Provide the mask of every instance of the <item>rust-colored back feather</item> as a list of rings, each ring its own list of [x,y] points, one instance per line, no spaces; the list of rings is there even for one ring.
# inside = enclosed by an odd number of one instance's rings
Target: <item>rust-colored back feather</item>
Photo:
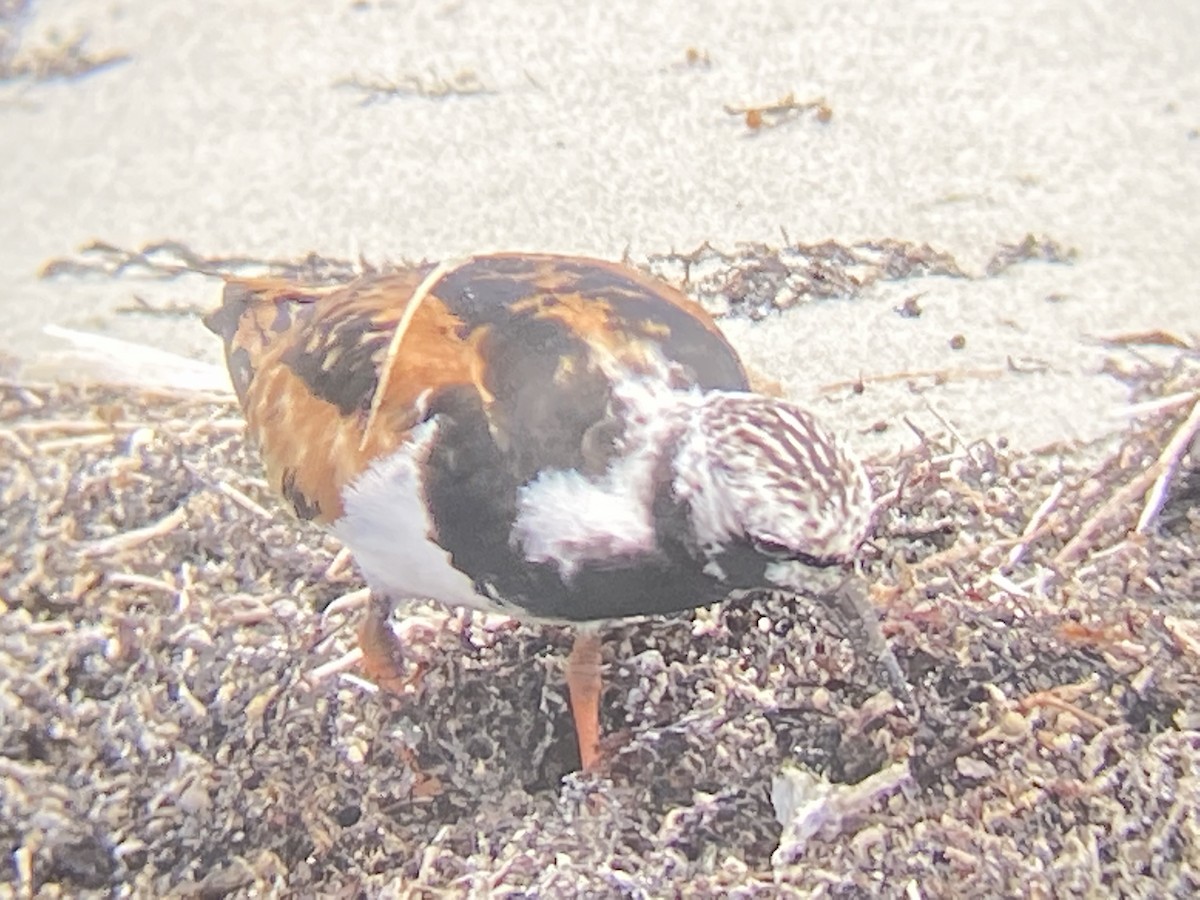
[[[707,389],[745,389],[746,377],[739,360],[703,309],[669,286],[614,263],[549,255],[497,254],[439,266],[424,266],[332,287],[305,287],[274,278],[229,280],[220,306],[204,323],[223,338],[231,376],[253,436],[260,443],[270,481],[301,517],[328,524],[343,515],[342,492],[373,460],[394,450],[446,390],[474,392],[498,446],[511,455],[512,475],[523,481],[543,466],[576,466],[590,428],[605,418],[609,377],[597,368],[597,358],[611,359],[631,371],[652,371],[666,359],[683,386],[695,384]]]
[[[365,441],[364,430],[386,352],[398,318],[421,273],[415,271],[358,281],[338,288],[305,289],[270,279],[232,281],[226,286],[222,306],[204,321],[225,340],[227,361],[253,438],[260,444],[270,482],[303,518],[329,523],[342,515],[342,489],[365,469],[373,459],[394,449],[420,418],[420,395],[427,390],[469,379],[470,366],[464,342],[455,335],[459,323],[435,303],[423,304],[412,322],[404,353],[393,361],[394,372],[381,403],[377,425]]]

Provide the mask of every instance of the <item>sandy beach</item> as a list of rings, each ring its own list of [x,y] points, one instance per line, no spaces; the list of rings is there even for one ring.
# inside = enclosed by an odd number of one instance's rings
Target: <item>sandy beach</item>
[[[584,4],[342,3],[293,8],[266,1],[204,7],[120,1],[99,12],[89,4],[38,2],[7,27],[18,32],[18,60],[84,34],[88,54],[122,58],[80,78],[12,79],[0,86],[0,112],[9,176],[0,239],[0,308],[10,326],[4,349],[44,375],[57,365],[42,327],[51,322],[155,344],[215,362],[219,349],[192,317],[118,313],[137,304],[209,308],[220,292],[215,278],[38,277],[44,266],[96,240],[131,251],[162,240],[182,241],[198,254],[272,258],[431,259],[502,249],[575,252],[636,260],[697,247],[898,239],[948,252],[971,278],[883,281],[852,301],[804,304],[761,323],[730,320],[727,327],[753,364],[811,403],[822,385],[911,371],[1037,369],[986,379],[952,377],[914,399],[904,382],[886,383],[826,412],[854,429],[904,412],[928,419],[928,402],[966,435],[1004,435],[1032,446],[1105,434],[1127,393],[1105,370],[1104,338],[1164,330],[1183,337],[1200,331],[1198,239],[1200,78],[1194,41],[1200,12],[1187,3],[1157,3],[1123,15],[1063,2],[1039,12],[964,10],[952,18],[932,2],[871,10],[829,3]],[[1069,266],[1032,262],[983,278],[994,252],[1033,234],[1075,254]],[[788,97],[826,104],[829,120],[805,110],[753,132],[731,108],[768,106]],[[892,309],[919,293],[922,317],[902,320]]]
[[[242,896],[341,890],[347,895],[664,896],[691,883],[699,896],[867,892],[890,896],[950,896],[956,883],[978,896],[1034,886],[1046,895],[1183,895],[1200,885],[1195,766],[1199,758],[1195,486],[1181,473],[1158,530],[1133,531],[1156,474],[1196,466],[1187,441],[1200,335],[1200,5],[1178,1],[1121,7],[1057,0],[1037,8],[751,0],[747,2],[214,2],[0,2],[0,282],[2,413],[16,467],[3,486],[8,560],[0,570],[0,709],[21,739],[0,739],[1,832],[15,849],[0,875],[20,897],[87,891]],[[461,658],[431,676],[432,724],[418,739],[419,704],[388,704],[348,683],[317,697],[294,688],[312,664],[316,610],[357,585],[353,572],[324,576],[336,547],[278,515],[260,536],[253,508],[277,511],[239,434],[188,426],[237,419],[227,401],[78,386],[128,377],[120,358],[96,361],[52,333],[54,326],[165,350],[219,373],[220,347],[198,320],[219,299],[222,274],[321,269],[326,272],[498,250],[551,251],[624,258],[681,286],[710,309],[756,374],[822,414],[869,458],[880,490],[910,485],[868,563],[892,636],[940,731],[909,727],[871,691],[869,666],[839,680],[819,659],[838,640],[816,629],[770,684],[746,667],[777,665],[782,611],[769,599],[684,621],[626,625],[611,643],[616,681],[605,715],[632,734],[629,752],[600,786],[569,776],[555,666],[562,636],[528,628],[506,643],[477,625]],[[144,425],[151,491],[120,515],[89,495]],[[188,529],[126,556],[85,549],[126,529],[150,527],[175,513]],[[799,799],[781,823],[776,789],[823,796],[826,831],[803,832]],[[1121,856],[1126,813],[1178,830],[1150,836]],[[260,538],[278,553],[240,564],[217,545]],[[461,723],[470,720],[486,735],[524,735],[525,743],[478,752]],[[108,409],[104,435],[53,428],[95,416]],[[877,776],[893,780],[853,798],[837,791]],[[827,780],[815,788],[794,767],[806,760]],[[1030,718],[1021,734],[1000,734],[1014,711]],[[163,369],[138,374],[141,389],[167,383]],[[1123,789],[1133,798],[1116,812],[1102,798]],[[279,813],[312,795],[323,810]],[[78,780],[102,768],[118,787]],[[1174,400],[1135,419],[1129,406]],[[212,492],[231,484],[250,506]],[[516,686],[499,700],[497,669]],[[285,824],[304,839],[275,841]],[[1099,764],[1119,752],[1127,769]]]

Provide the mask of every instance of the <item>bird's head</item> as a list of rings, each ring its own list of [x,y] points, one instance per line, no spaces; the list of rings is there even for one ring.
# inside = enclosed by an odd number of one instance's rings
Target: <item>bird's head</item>
[[[705,396],[693,410],[674,459],[674,495],[686,508],[698,548],[724,575],[730,586],[806,588],[822,569],[840,570],[853,559],[871,526],[872,502],[870,484],[858,459],[809,413],[790,402],[751,393],[714,392]]]

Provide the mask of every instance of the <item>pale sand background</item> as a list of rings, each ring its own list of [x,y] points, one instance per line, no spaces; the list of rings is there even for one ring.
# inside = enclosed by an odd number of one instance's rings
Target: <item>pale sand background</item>
[[[921,724],[885,711],[823,627],[789,600],[763,596],[675,622],[630,623],[609,631],[606,723],[629,729],[610,778],[560,778],[575,758],[557,669],[566,637],[548,629],[441,631],[419,698],[373,701],[348,679],[307,694],[297,679],[348,646],[352,628],[312,650],[317,608],[360,583],[352,570],[324,578],[335,547],[283,516],[256,517],[219,486],[272,505],[241,435],[187,424],[228,415],[228,405],[147,403],[135,435],[56,433],[44,420],[85,418],[112,393],[12,392],[6,425],[25,437],[3,442],[0,577],[0,702],[12,724],[0,737],[0,882],[13,871],[18,892],[295,895],[482,892],[567,896],[777,894],[1189,896],[1196,894],[1197,842],[1195,477],[1181,474],[1159,528],[1128,541],[1133,514],[1090,529],[1166,440],[1143,430],[1095,479],[1076,455],[942,454],[873,468],[887,488],[905,485],[866,564],[922,706]],[[1137,361],[1093,338],[1154,328],[1200,335],[1197,269],[1200,139],[1200,3],[1012,4],[1013,13],[963,12],[967,4],[786,2],[672,5],[486,2],[378,4],[210,3],[38,2],[20,37],[27,53],[58,30],[90,29],[92,51],[125,51],[131,61],[76,81],[0,83],[0,354],[21,354],[32,372],[61,372],[40,329],[50,321],[152,343],[215,361],[217,344],[194,320],[113,315],[136,294],[154,303],[215,304],[215,279],[37,279],[39,267],[95,239],[130,248],[172,237],[207,255],[433,257],[506,247],[644,257],[700,243],[878,238],[931,242],[978,274],[997,246],[1034,231],[1079,251],[1075,265],[1022,264],[995,278],[913,280],[882,285],[853,300],[812,303],[764,323],[724,323],[754,364],[848,429],[894,423],[862,446],[915,440],[899,416],[939,431],[932,407],[969,436],[1006,434],[1025,446],[1106,432],[1128,395],[1103,366]],[[373,103],[332,84],[345,76],[451,75],[472,68],[493,95]],[[1003,370],[1008,356],[1049,365],[1051,373],[955,378],[935,388],[871,382],[859,397],[820,391],[836,381],[914,369]],[[722,105],[769,100],[824,95],[834,114],[750,137]],[[797,810],[781,835],[769,786],[816,772],[832,798]],[[180,513],[184,524],[125,553],[96,549]],[[1046,516],[1018,566],[1004,566],[1012,538],[1038,506]],[[869,771],[895,780],[857,813],[853,783]],[[923,317],[904,320],[892,307],[922,291]],[[710,70],[682,67],[688,45],[710,53]],[[1084,535],[1081,559],[1059,563],[1067,537]],[[829,815],[832,827],[807,840],[799,826]]]
[[[6,324],[3,348],[41,375],[59,366],[41,329],[49,322],[139,339],[215,361],[218,347],[196,322],[112,315],[136,294],[152,302],[216,303],[218,283],[197,277],[162,283],[132,278],[38,280],[39,267],[95,238],[127,248],[172,237],[205,254],[434,258],[495,249],[556,250],[615,257],[756,241],[888,238],[932,243],[978,274],[998,244],[1041,233],[1079,252],[1074,266],[1025,263],[992,280],[923,279],[882,286],[853,301],[813,303],[766,322],[726,321],[729,332],[754,365],[852,431],[903,414],[936,429],[929,403],[968,437],[1005,434],[1024,446],[1099,435],[1115,427],[1125,387],[1100,369],[1111,352],[1093,338],[1154,328],[1200,335],[1200,138],[1200,5],[1190,2],[1007,5],[756,2],[337,2],[95,3],[37,2],[21,33],[22,53],[47,42],[50,32],[88,32],[91,51],[124,51],[131,61],[81,79],[0,84],[0,134],[4,163],[0,223],[0,311]],[[908,370],[1002,368],[1009,356],[1049,364],[1049,374],[960,379],[916,393],[902,382],[832,405],[816,389],[841,380]],[[494,93],[437,99],[397,97],[362,106],[363,94],[334,83],[344,78],[450,77],[467,68]],[[826,98],[834,117],[824,126],[808,116],[753,137],[723,105],[769,102],[789,93]],[[923,317],[903,320],[892,307],[922,290]],[[689,46],[711,56],[709,69],[683,64]],[[912,442],[911,431],[896,425],[874,441]],[[948,349],[953,334],[966,336],[965,350]]]

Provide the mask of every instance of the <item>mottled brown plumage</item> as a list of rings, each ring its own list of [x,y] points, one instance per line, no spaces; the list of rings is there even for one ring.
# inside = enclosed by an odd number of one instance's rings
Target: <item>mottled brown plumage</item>
[[[547,325],[547,334],[570,334],[635,371],[653,371],[656,355],[676,337],[663,311],[677,311],[676,326],[701,333],[722,351],[715,360],[705,360],[701,351],[691,351],[693,368],[712,368],[714,377],[702,380],[730,388],[748,387],[740,362],[704,309],[668,286],[614,263],[544,255],[499,254],[472,259],[448,269],[440,282],[430,287],[407,324],[402,343],[388,360],[388,348],[409,301],[435,269],[434,265],[363,279],[341,287],[306,288],[272,278],[229,280],[221,307],[205,320],[225,341],[227,362],[253,437],[262,449],[272,486],[289,500],[299,515],[328,525],[342,514],[341,491],[373,460],[394,450],[421,417],[422,397],[470,386],[484,399],[490,425],[500,440],[517,424],[505,421],[506,408],[494,405],[495,391],[545,387],[510,383],[521,366],[512,362],[510,349],[492,333],[503,318],[524,316]],[[583,386],[587,374],[571,369],[581,361],[577,353],[560,352],[549,383],[564,391]],[[373,405],[378,412],[364,441],[365,428]],[[549,354],[559,349],[549,344],[539,349]],[[381,382],[386,382],[383,396],[375,396]],[[680,371],[680,381],[697,376]]]

